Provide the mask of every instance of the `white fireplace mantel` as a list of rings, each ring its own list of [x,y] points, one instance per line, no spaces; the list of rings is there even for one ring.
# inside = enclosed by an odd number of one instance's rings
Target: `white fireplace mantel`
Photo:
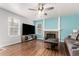
[[[44,31],[60,31],[57,29],[44,29]]]

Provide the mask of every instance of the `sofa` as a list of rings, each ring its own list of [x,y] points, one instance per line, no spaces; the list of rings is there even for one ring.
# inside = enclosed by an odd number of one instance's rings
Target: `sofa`
[[[73,56],[79,56],[79,33],[75,33],[78,35],[76,35],[72,38],[73,35],[69,36],[68,37],[64,39],[65,46],[66,48],[65,49],[68,54],[68,55]]]

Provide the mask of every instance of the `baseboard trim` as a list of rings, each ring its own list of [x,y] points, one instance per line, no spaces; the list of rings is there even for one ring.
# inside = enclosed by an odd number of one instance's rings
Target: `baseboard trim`
[[[42,40],[44,38],[38,38],[36,39],[41,39]]]
[[[39,39],[36,40],[43,41],[45,40]]]
[[[22,42],[18,42],[16,43],[10,44],[3,46],[0,47],[1,48],[2,48],[14,45],[19,44]]]

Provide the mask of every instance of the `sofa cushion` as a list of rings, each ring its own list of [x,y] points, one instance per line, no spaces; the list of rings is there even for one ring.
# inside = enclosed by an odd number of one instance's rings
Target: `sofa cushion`
[[[79,46],[79,42],[77,41],[72,44]]]

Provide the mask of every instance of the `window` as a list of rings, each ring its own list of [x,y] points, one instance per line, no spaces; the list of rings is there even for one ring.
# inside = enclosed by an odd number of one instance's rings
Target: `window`
[[[20,35],[20,20],[17,19],[12,17],[9,17],[8,20],[8,35],[11,36],[15,36]]]
[[[37,33],[37,34],[41,33],[39,34],[43,33],[43,29],[42,31],[43,28],[41,23],[38,23],[36,27]]]

